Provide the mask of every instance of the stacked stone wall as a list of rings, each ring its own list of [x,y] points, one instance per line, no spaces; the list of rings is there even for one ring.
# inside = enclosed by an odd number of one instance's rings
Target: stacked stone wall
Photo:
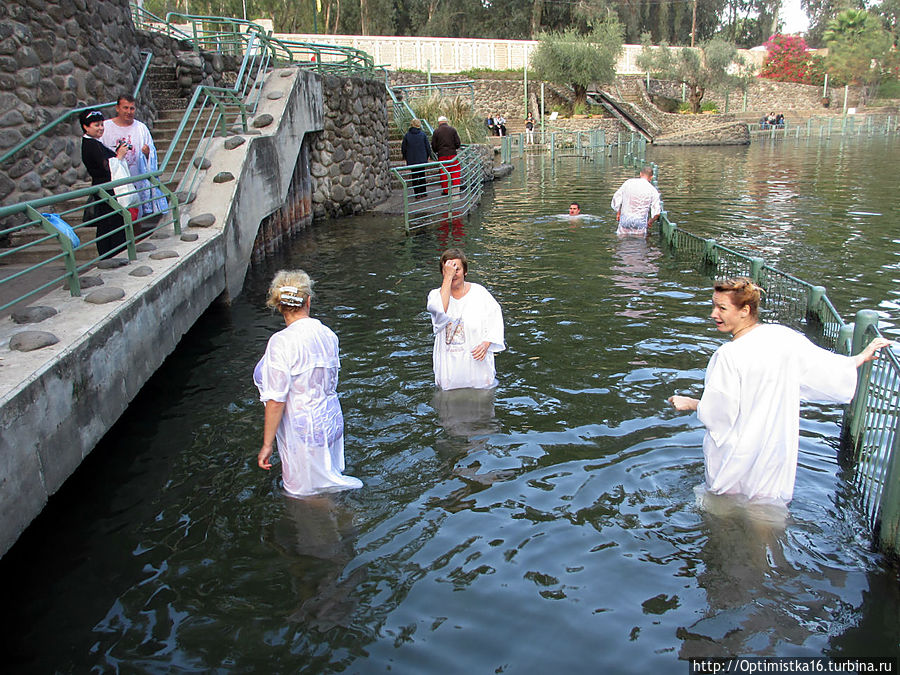
[[[132,92],[143,68],[142,50],[153,51],[152,66],[174,66],[183,85],[182,96],[187,96],[198,83],[227,87],[233,84],[237,65],[235,59],[217,54],[195,53],[187,42],[134,30],[128,0],[66,0],[58,3],[39,0],[7,0],[0,4],[0,155],[41,128],[75,108],[115,100],[121,93]],[[72,190],[88,180],[80,155],[82,133],[76,119],[59,125],[0,166],[0,206]],[[157,103],[146,83],[138,97],[138,118],[152,129],[157,116]]]
[[[363,212],[387,199],[391,191],[388,135],[389,131],[387,93],[383,83],[367,79],[323,76],[324,131],[316,135],[310,154],[313,212],[316,217],[349,215]]]

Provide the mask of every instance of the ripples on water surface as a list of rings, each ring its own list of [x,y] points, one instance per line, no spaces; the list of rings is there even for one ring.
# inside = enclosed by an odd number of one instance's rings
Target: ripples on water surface
[[[898,655],[900,597],[896,573],[869,547],[870,538],[835,456],[839,410],[805,405],[797,486],[788,524],[779,528],[741,514],[698,511],[692,488],[703,480],[701,429],[695,416],[675,414],[664,401],[673,391],[700,393],[705,362],[721,340],[707,322],[709,282],[650,242],[616,239],[608,204],[612,191],[632,172],[591,162],[537,158],[497,185],[475,219],[405,239],[400,223],[361,217],[317,227],[249,276],[245,291],[231,309],[210,309],[79,472],[0,565],[5,591],[5,658],[18,671],[194,671],[455,673],[644,671],[687,667],[676,659],[702,655]],[[897,146],[888,142],[890,163],[870,160],[886,143],[757,145],[749,149],[655,151],[671,218],[694,232],[756,251],[800,278],[822,279],[842,313],[877,305],[889,316],[896,301],[896,179],[883,169],[898,160]],[[341,396],[346,418],[348,471],[366,483],[362,490],[316,501],[285,499],[276,478],[255,468],[262,416],[250,372],[280,320],[262,308],[265,288],[275,268],[302,266],[318,280],[315,312],[341,336]],[[470,278],[489,286],[505,311],[508,349],[497,358],[500,387],[480,397],[434,394],[425,293],[438,284],[437,257],[450,243],[463,245],[472,259]],[[573,198],[597,218],[558,218]]]

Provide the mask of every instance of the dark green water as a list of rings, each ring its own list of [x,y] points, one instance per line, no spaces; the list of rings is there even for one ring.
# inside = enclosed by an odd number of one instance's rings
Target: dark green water
[[[706,361],[722,340],[708,322],[709,281],[651,241],[617,240],[608,204],[613,190],[632,172],[600,162],[533,157],[492,190],[474,219],[406,239],[400,222],[358,217],[315,228],[248,276],[244,293],[231,308],[211,308],[49,507],[1,562],[5,670],[12,672],[392,672],[396,673],[687,672],[679,658],[704,655],[899,655],[900,583],[897,570],[874,552],[847,473],[837,465],[839,409],[804,405],[797,486],[786,527],[774,527],[740,514],[709,514],[696,508],[693,487],[703,482],[702,429],[694,416],[671,412],[664,399],[674,392],[700,391]],[[897,319],[896,166],[900,144],[882,138],[872,141],[761,144],[749,148],[653,151],[667,210],[682,227],[761,254],[784,270],[823,283],[845,317],[863,306],[882,310],[888,323]],[[261,307],[269,278],[280,267],[303,267],[318,281],[315,313],[341,337],[341,397],[346,419],[347,472],[364,480],[364,489],[311,503],[283,497],[273,474],[255,467],[263,416],[250,373],[280,319]],[[436,258],[449,244],[461,244],[471,256],[470,278],[487,285],[504,309],[508,349],[497,357],[499,388],[487,399],[434,396],[426,292],[439,283]],[[559,218],[573,198],[597,218]]]

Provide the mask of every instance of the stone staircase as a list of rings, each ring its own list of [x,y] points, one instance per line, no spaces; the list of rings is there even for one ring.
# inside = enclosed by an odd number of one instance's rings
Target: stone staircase
[[[148,72],[146,84],[149,88],[157,110],[157,119],[151,130],[161,163],[173,139],[190,100],[181,96],[174,67],[151,66]],[[3,259],[3,265],[30,265],[46,259],[60,252],[59,246],[54,241],[35,245]],[[46,232],[41,227],[31,227],[12,234],[9,243],[10,247],[21,246],[46,237]],[[53,205],[54,212],[61,213],[70,209],[78,209],[86,203],[86,198],[81,198],[59,202]],[[76,261],[85,262],[96,257],[96,250],[92,245],[76,251]],[[65,217],[68,224],[74,227],[82,225],[82,210]],[[199,141],[193,140],[184,151],[185,159],[181,163],[185,166],[196,149]],[[183,167],[166,184],[173,192],[184,174]],[[93,238],[92,232],[79,229],[81,240]],[[71,186],[73,190],[88,187],[90,183],[85,182]]]

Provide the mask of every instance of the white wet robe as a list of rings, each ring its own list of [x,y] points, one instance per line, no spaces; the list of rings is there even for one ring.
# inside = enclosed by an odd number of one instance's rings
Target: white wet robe
[[[494,354],[505,349],[503,320],[500,306],[484,287],[476,283],[467,282],[470,290],[460,299],[450,297],[447,312],[444,312],[439,288],[430,291],[427,301],[427,309],[431,316],[434,335],[433,362],[436,385],[445,390],[461,388],[490,388],[496,385]],[[471,353],[474,348],[485,340],[491,343],[483,360],[477,362]]]
[[[282,463],[283,484],[286,491],[296,495],[305,495],[328,490],[356,488],[363,486],[357,478],[341,475],[344,468],[343,416],[336,390],[339,368],[338,339],[334,332],[315,318],[304,318],[296,321],[270,338],[264,355],[255,367],[254,380],[263,402],[271,400],[286,403],[284,414],[276,433],[277,447]]]
[[[741,494],[750,499],[786,504],[792,499],[798,456],[799,434],[799,409],[801,400],[848,403],[854,394],[857,375],[854,359],[819,348],[798,332],[777,324],[762,324],[738,338],[719,347],[710,360],[706,373],[704,391],[697,409],[698,417],[707,429],[703,444],[706,469],[706,488],[714,494]]]
[[[659,191],[651,182],[639,177],[626,180],[613,196],[611,203],[612,210],[621,211],[618,223],[617,234],[646,234],[648,219],[661,213],[661,203]]]

